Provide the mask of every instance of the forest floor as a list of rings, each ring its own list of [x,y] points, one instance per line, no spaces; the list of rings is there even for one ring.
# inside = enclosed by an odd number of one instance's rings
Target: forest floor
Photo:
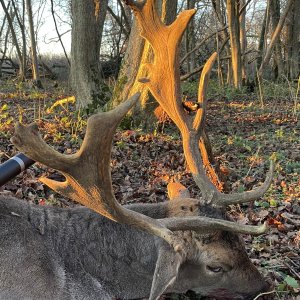
[[[207,118],[207,129],[213,148],[214,155],[224,175],[227,191],[244,191],[260,185],[269,167],[269,157],[275,159],[276,165],[273,184],[263,198],[256,201],[251,205],[231,206],[228,211],[236,221],[243,224],[257,224],[267,220],[270,226],[267,233],[258,237],[244,236],[249,256],[264,275],[270,277],[275,286],[274,290],[271,294],[276,299],[300,299],[300,137],[299,108],[287,97],[265,97],[263,109],[255,94],[234,94],[227,96],[222,93],[216,93],[210,97]],[[122,203],[166,201],[167,197],[166,188],[168,182],[178,180],[187,187],[194,197],[200,194],[191,177],[184,158],[179,134],[172,124],[165,124],[165,133],[146,133],[136,128],[125,129],[119,128],[115,136],[112,154],[112,178],[116,197]],[[14,123],[19,120],[25,123],[37,122],[44,139],[62,153],[74,153],[81,144],[85,132],[86,118],[75,111],[74,104],[57,105],[53,110],[49,109],[54,102],[67,96],[63,89],[51,87],[51,82],[44,91],[37,91],[25,85],[16,85],[11,81],[0,84],[0,164],[18,152],[9,141],[13,131]],[[39,176],[61,177],[61,175],[36,163],[0,189],[0,194],[15,196],[40,205],[50,204],[63,207],[77,205],[56,194],[38,181]],[[168,295],[168,299],[206,299],[191,294],[183,296]]]

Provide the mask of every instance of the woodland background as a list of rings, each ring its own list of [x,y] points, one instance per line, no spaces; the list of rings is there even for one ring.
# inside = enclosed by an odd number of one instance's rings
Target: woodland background
[[[300,5],[299,0],[205,0],[157,0],[157,8],[161,13],[163,22],[170,24],[181,10],[194,8],[198,11],[190,24],[180,47],[181,62],[180,71],[184,96],[183,103],[189,113],[193,113],[193,108],[196,104],[199,75],[206,61],[215,50],[219,55],[213,70],[209,89],[206,128],[209,139],[206,146],[210,153],[210,162],[215,168],[220,179],[220,187],[224,192],[249,190],[263,181],[270,157],[276,160],[276,170],[272,186],[264,198],[249,205],[230,207],[230,213],[237,222],[253,224],[268,220],[270,227],[268,233],[258,237],[245,236],[247,249],[254,262],[276,284],[272,295],[276,299],[300,299],[300,250],[300,171],[299,114]],[[141,102],[121,124],[114,141],[112,164],[112,175],[116,197],[122,203],[143,202],[146,197],[150,202],[166,201],[166,186],[169,181],[180,180],[194,196],[201,196],[191,178],[182,153],[180,137],[175,127],[153,98],[138,80],[146,74],[141,65],[154,59],[151,48],[140,36],[132,13],[121,0],[73,1],[57,0],[0,0],[0,163],[17,153],[10,140],[15,122],[19,120],[26,123],[37,122],[45,140],[63,153],[75,153],[83,139],[87,117],[95,111],[110,109],[137,91],[142,91]],[[0,189],[1,194],[16,196],[41,205],[50,204],[64,207],[77,205],[54,193],[37,181],[41,174],[59,179],[60,174],[36,164]],[[169,295],[169,299],[201,299],[191,293],[187,295]]]

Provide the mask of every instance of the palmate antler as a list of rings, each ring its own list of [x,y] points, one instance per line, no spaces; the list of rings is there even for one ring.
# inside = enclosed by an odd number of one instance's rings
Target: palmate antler
[[[82,146],[76,154],[66,155],[59,153],[45,143],[40,136],[36,125],[32,124],[28,126],[17,124],[12,142],[23,152],[32,159],[61,172],[66,178],[65,183],[42,178],[41,181],[57,192],[86,206],[98,213],[114,221],[132,226],[162,238],[183,256],[186,251],[184,243],[175,232],[182,230],[192,230],[202,232],[207,232],[213,230],[223,230],[258,235],[266,231],[266,225],[258,226],[240,225],[229,221],[204,217],[169,218],[157,220],[127,209],[121,206],[115,198],[112,187],[110,168],[110,162],[111,146],[114,133],[119,123],[124,116],[139,99],[139,94],[135,94],[128,100],[110,112],[96,114],[90,117],[87,124],[86,134]],[[155,55],[155,60],[152,66],[148,65],[150,77],[145,80],[150,90],[179,128],[183,138],[184,151],[187,161],[195,179],[202,191],[204,199],[216,206],[220,206],[247,201],[260,197],[270,185],[272,175],[268,176],[266,182],[259,189],[246,193],[235,195],[222,195],[209,180],[204,171],[198,145],[201,134],[206,103],[204,98],[209,75],[216,55],[212,56],[207,63],[202,74],[199,89],[199,101],[202,105],[194,119],[185,113],[181,105],[181,94],[179,78],[177,49],[185,27],[195,11],[186,11],[180,14],[177,20],[171,26],[164,26],[157,15],[154,5],[155,1],[151,0],[145,4],[128,1],[129,5],[133,8],[142,28],[143,36],[147,38],[153,47]]]
[[[98,213],[114,221],[132,226],[148,232],[164,239],[178,251],[183,249],[182,241],[178,240],[173,231],[181,230],[180,226],[176,225],[176,218],[165,220],[157,220],[127,209],[121,206],[115,198],[112,187],[110,168],[110,159],[112,139],[116,129],[119,123],[124,116],[139,99],[138,93],[112,111],[91,116],[88,120],[85,138],[80,149],[77,153],[70,155],[61,154],[46,144],[39,134],[36,124],[25,126],[19,123],[16,125],[15,132],[12,141],[16,147],[32,159],[61,172],[67,179],[63,182],[59,182],[45,178],[41,178],[41,181],[57,192],[88,207]],[[195,230],[195,224],[199,225],[203,223],[199,228],[200,231],[211,230],[215,229],[233,231],[244,233],[260,234],[265,231],[265,226],[243,226],[235,229],[236,224],[228,221],[219,220],[214,224],[214,219],[202,217],[197,219],[196,224],[193,219],[189,220],[181,219],[180,223],[186,229],[191,220],[191,229]]]
[[[248,192],[233,194],[224,194],[219,191],[206,175],[199,149],[199,143],[203,132],[203,128],[207,103],[206,98],[206,93],[211,70],[218,54],[214,53],[206,63],[202,72],[199,84],[198,95],[199,108],[195,116],[185,113],[182,103],[182,96],[180,83],[178,47],[185,29],[193,15],[195,14],[195,10],[189,10],[183,11],[171,25],[167,26],[162,23],[155,8],[155,4],[156,0],[141,1],[125,0],[126,4],[130,6],[134,12],[141,28],[141,35],[151,44],[154,54],[154,63],[143,66],[148,70],[149,77],[141,80],[149,89],[152,94],[180,130],[182,136],[184,153],[188,164],[193,176],[194,180],[201,190],[203,199],[209,204],[216,206],[224,206],[252,201],[262,196],[268,189],[272,181],[272,176],[274,167],[272,161],[269,173],[267,174],[265,182],[258,188]]]
[[[86,134],[80,150],[76,154],[70,155],[65,155],[56,151],[44,142],[38,132],[38,127],[34,124],[27,126],[17,123],[15,130],[15,134],[12,140],[16,147],[29,157],[45,165],[61,172],[66,178],[66,182],[59,182],[45,178],[41,178],[41,181],[57,192],[82,204],[102,215],[114,221],[134,226],[165,239],[169,243],[175,247],[179,245],[174,241],[174,234],[165,226],[156,220],[124,208],[116,200],[113,192],[111,180],[110,165],[111,147],[113,136],[118,125],[124,116],[139,99],[139,94],[136,94],[112,111],[105,113],[101,113],[91,116],[88,120]]]

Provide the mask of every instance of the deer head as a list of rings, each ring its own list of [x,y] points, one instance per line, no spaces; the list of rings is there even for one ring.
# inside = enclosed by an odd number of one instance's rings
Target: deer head
[[[162,219],[156,219],[121,206],[116,200],[113,192],[110,171],[110,159],[112,139],[117,126],[123,117],[139,99],[138,93],[112,111],[91,116],[88,121],[85,138],[79,151],[71,155],[60,154],[44,142],[40,136],[36,125],[25,126],[21,124],[16,124],[15,135],[12,140],[15,145],[30,158],[59,171],[65,176],[65,182],[58,182],[43,177],[41,181],[57,192],[86,206],[98,213],[116,222],[127,224],[156,236],[163,240],[160,246],[149,299],[154,300],[167,291],[185,291],[189,289],[224,299],[247,299],[268,287],[259,273],[250,262],[238,233],[258,235],[266,232],[266,225],[254,226],[237,224],[227,219],[225,209],[228,205],[252,201],[262,196],[272,183],[273,163],[265,181],[259,188],[244,193],[234,194],[222,194],[209,179],[203,166],[200,148],[206,109],[206,93],[210,72],[216,58],[215,52],[205,64],[200,80],[199,87],[198,109],[195,115],[187,114],[182,105],[179,71],[178,46],[184,31],[195,10],[183,11],[172,25],[166,26],[162,23],[155,9],[155,0],[138,1],[125,1],[133,10],[141,28],[141,34],[152,46],[154,54],[154,63],[143,66],[148,70],[149,77],[141,79],[181,132],[185,157],[194,179],[202,193],[202,199],[191,199],[187,193],[182,191],[173,193],[171,188],[167,217]]]

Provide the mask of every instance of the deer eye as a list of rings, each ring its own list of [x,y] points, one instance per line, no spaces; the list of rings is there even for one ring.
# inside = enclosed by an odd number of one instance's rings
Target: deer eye
[[[219,266],[215,267],[211,266],[206,265],[208,266],[206,266],[208,270],[214,273],[219,273],[223,271],[223,268]]]

